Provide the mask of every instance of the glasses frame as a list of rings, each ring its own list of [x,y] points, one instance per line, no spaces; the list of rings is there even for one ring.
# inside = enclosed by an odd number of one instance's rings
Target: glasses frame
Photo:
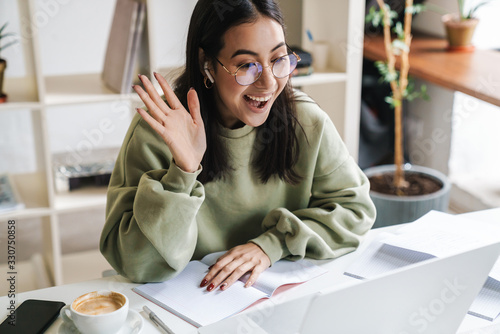
[[[281,78],[275,75],[273,70],[272,69],[277,60],[278,60],[286,56],[294,55],[297,59],[297,63],[301,61],[301,59],[287,44],[287,47],[291,52],[279,57],[272,61],[271,60],[271,65],[264,67],[261,63],[256,61],[254,62],[250,62],[240,65],[234,72],[234,73],[228,70],[220,60],[216,57],[214,57],[217,61],[227,73],[234,77],[236,82],[240,85],[243,86],[247,86],[251,85],[259,80],[265,68],[271,67],[271,71],[273,75],[274,76],[279,79],[284,78],[287,76],[281,77]],[[262,68],[262,71],[260,72],[258,77],[251,83],[244,85],[238,82],[236,78],[237,73],[242,67],[247,65],[251,63],[260,64]],[[289,76],[293,71],[288,74]]]

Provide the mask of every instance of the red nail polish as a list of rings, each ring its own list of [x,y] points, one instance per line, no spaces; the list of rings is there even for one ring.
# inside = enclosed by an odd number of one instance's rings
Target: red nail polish
[[[220,290],[224,291],[227,287],[228,284],[227,283],[223,283],[220,287]]]
[[[200,287],[205,287],[207,285],[208,281],[205,279],[203,279],[200,285]]]
[[[212,291],[214,288],[215,287],[213,283],[212,283],[207,287],[207,291]]]

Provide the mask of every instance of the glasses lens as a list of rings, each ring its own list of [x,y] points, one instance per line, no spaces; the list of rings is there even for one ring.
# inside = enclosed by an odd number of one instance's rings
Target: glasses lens
[[[253,83],[258,80],[262,72],[262,65],[258,63],[247,63],[249,64],[245,64],[238,69],[235,77],[238,84],[243,85],[249,85]]]
[[[291,74],[296,67],[298,62],[297,58],[294,54],[290,54],[290,55],[285,56],[278,59],[274,62],[273,67],[273,71],[274,75],[278,78],[283,78]]]

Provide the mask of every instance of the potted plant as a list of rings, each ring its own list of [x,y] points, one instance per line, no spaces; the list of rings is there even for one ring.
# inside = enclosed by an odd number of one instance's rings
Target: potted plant
[[[481,1],[477,3],[468,10],[465,5],[465,0],[457,0],[459,12],[443,15],[442,20],[444,24],[447,38],[449,46],[448,49],[454,51],[471,51],[475,49],[471,42],[475,29],[478,23],[478,20],[475,16],[476,11],[481,7],[489,2],[491,0]]]
[[[5,50],[8,47],[16,43],[18,41],[12,41],[5,43],[7,44],[2,45],[2,41],[5,37],[14,36],[14,33],[5,33],[4,31],[8,23],[5,23],[0,29],[0,103],[6,102],[7,98],[7,95],[3,93],[3,86],[4,76],[5,70],[7,66],[7,61],[1,57],[1,51]]]
[[[374,227],[379,227],[412,221],[433,209],[443,211],[447,210],[449,199],[450,183],[445,175],[433,169],[405,164],[403,148],[403,100],[411,101],[419,97],[427,99],[426,87],[422,85],[418,91],[408,76],[410,66],[409,61],[409,54],[412,37],[411,32],[411,24],[413,15],[423,10],[423,5],[414,5],[412,0],[406,0],[405,7],[404,23],[399,22],[394,24],[393,19],[397,17],[397,13],[381,0],[377,0],[379,11],[372,7],[366,19],[372,23],[375,27],[381,24],[383,28],[384,42],[387,60],[375,62],[382,76],[382,80],[390,84],[392,95],[386,97],[386,101],[394,108],[395,120],[394,164],[372,167],[364,170],[370,180],[371,186],[370,195],[377,208],[377,218]],[[400,62],[400,71],[395,70],[398,57]],[[391,33],[391,27],[396,37],[393,39]]]

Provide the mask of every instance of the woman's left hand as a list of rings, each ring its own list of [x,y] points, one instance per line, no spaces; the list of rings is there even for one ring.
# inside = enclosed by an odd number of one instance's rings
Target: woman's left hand
[[[211,291],[220,286],[220,290],[225,290],[240,278],[248,272],[250,272],[250,276],[244,287],[250,287],[257,279],[260,274],[269,267],[271,263],[269,258],[260,247],[252,243],[237,246],[231,249],[219,258],[215,264],[211,266],[208,273],[201,282],[200,287],[208,286],[206,290]]]

